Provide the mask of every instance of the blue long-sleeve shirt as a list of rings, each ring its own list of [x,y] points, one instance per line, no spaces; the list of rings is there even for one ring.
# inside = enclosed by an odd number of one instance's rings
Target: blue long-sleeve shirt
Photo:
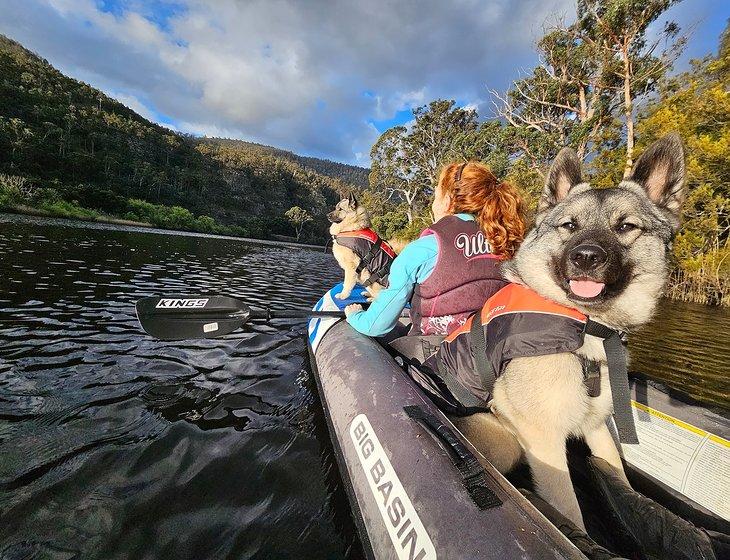
[[[389,284],[388,288],[382,289],[377,297],[367,310],[353,314],[346,319],[357,331],[370,336],[381,336],[392,330],[397,323],[402,311],[410,301],[413,295],[416,284],[423,283],[432,273],[438,258],[438,242],[434,234],[422,237],[408,244],[395,259],[392,264],[388,280]],[[474,218],[471,214],[456,214],[460,219],[473,222]]]

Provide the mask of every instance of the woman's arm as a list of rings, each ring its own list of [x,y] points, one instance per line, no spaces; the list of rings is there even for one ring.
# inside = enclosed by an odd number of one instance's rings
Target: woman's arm
[[[394,328],[402,311],[410,300],[416,284],[424,281],[433,270],[438,256],[438,249],[435,236],[429,234],[407,245],[392,263],[389,278],[389,287],[381,290],[377,297],[366,311],[360,311],[349,315],[347,320],[357,331],[370,336],[382,336]]]

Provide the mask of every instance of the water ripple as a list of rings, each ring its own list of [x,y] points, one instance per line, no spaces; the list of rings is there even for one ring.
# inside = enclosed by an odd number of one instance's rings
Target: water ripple
[[[54,220],[13,220],[0,219],[0,270],[4,270],[0,327],[0,558],[180,558],[357,557],[361,554],[337,474],[306,361],[302,321],[253,321],[242,331],[219,340],[163,342],[147,338],[136,323],[134,301],[148,295],[179,292],[218,293],[240,297],[253,306],[308,308],[340,275],[330,254],[222,239],[78,227]],[[311,269],[323,275],[317,282],[311,277]]]

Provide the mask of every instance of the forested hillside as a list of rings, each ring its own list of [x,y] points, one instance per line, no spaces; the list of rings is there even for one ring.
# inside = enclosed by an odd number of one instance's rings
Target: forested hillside
[[[322,159],[297,155],[292,152],[269,146],[234,139],[214,138],[206,138],[199,141],[214,144],[223,144],[262,155],[271,155],[292,161],[300,165],[304,168],[312,170],[320,174],[363,188],[368,186],[369,169]]]
[[[176,133],[151,122],[91,86],[64,76],[47,62],[6,37],[0,35],[0,207],[7,209],[37,209],[50,214],[92,219],[100,214],[176,228],[264,237],[274,234],[293,234],[292,226],[284,219],[284,212],[296,205],[306,210],[315,218],[305,229],[303,239],[323,239],[326,223],[323,216],[340,195],[356,187],[348,182],[362,184],[368,170],[294,155],[274,148],[238,141],[200,139]]]

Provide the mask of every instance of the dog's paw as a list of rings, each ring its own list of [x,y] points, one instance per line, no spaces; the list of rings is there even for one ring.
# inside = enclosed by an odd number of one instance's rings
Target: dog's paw
[[[350,295],[350,292],[344,293],[346,292],[341,292],[333,296],[337,299],[342,300],[348,299]]]

